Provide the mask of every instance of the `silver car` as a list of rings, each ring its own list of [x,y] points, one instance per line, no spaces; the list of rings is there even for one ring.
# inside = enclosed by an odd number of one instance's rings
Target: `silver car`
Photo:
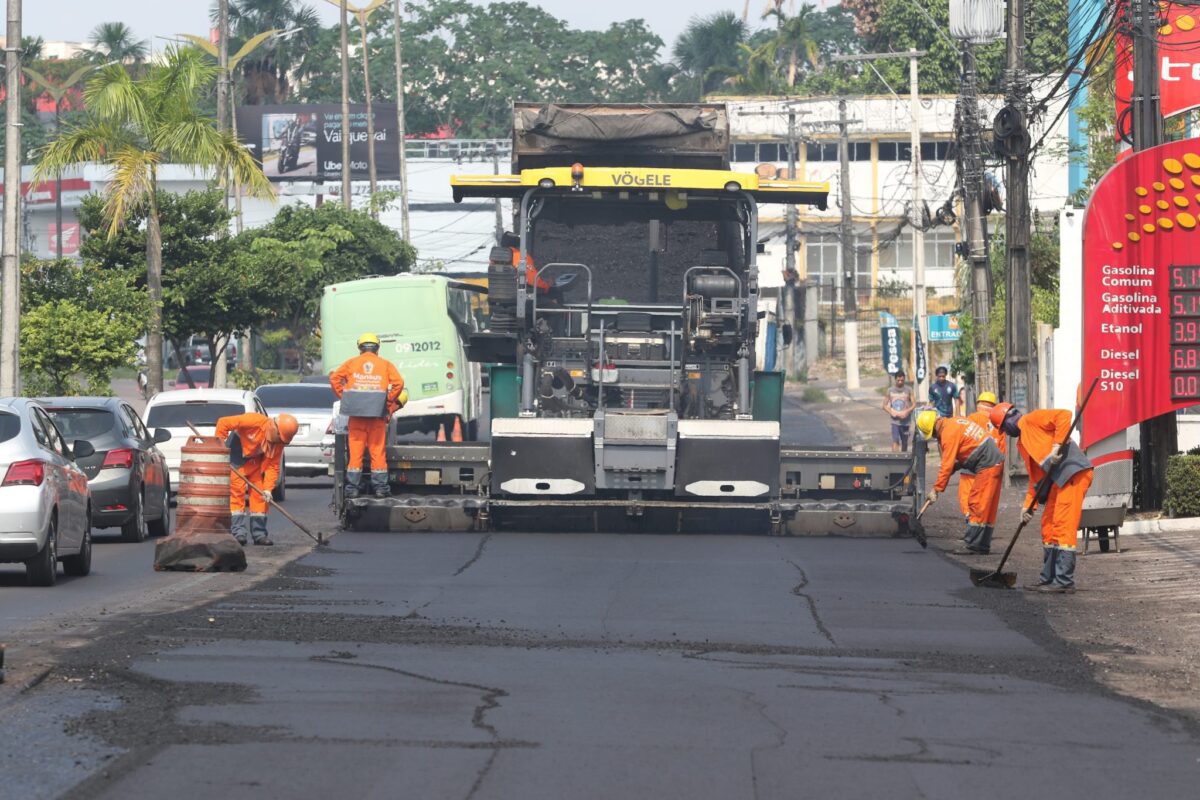
[[[333,406],[337,399],[327,381],[323,385],[314,383],[271,384],[260,386],[255,393],[270,415],[287,413],[296,417],[299,427],[296,437],[285,448],[287,474],[302,476],[322,476],[327,475],[331,461],[322,446],[322,441],[333,419]]]
[[[24,562],[29,585],[50,586],[56,584],[59,561],[68,575],[87,576],[91,566],[91,497],[86,474],[75,463],[74,458],[86,458],[94,454],[94,446],[82,439],[68,445],[44,408],[36,402],[25,398],[1,398],[0,403],[0,488],[0,562]]]

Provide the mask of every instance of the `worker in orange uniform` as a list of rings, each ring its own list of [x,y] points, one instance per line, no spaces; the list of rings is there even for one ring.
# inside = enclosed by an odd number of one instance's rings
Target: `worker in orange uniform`
[[[1093,466],[1079,447],[1066,437],[1073,421],[1071,411],[1061,409],[1036,410],[1023,414],[1010,403],[1000,403],[991,410],[991,421],[1006,434],[1017,437],[1017,447],[1029,473],[1029,486],[1023,505],[1022,521],[1028,523],[1038,505],[1044,506],[1042,514],[1043,568],[1038,582],[1024,587],[1030,590],[1051,593],[1071,593],[1075,592],[1074,573],[1076,562],[1077,535],[1084,499],[1093,479]],[[1049,473],[1050,480],[1044,497],[1037,497],[1037,485]]]
[[[545,294],[550,292],[551,286],[547,281],[539,277],[536,267],[531,256],[526,252],[525,263],[526,283],[528,287],[536,286],[539,293]],[[515,269],[519,269],[520,263],[520,239],[515,233],[505,232],[501,238],[501,246],[508,248],[511,252],[511,264]]]
[[[988,430],[995,441],[1002,455],[1007,453],[1007,436],[990,422],[990,412],[997,402],[997,396],[991,392],[982,392],[977,399],[976,410],[967,417]],[[959,499],[962,512],[969,525],[969,497],[974,481],[974,474],[964,467],[959,473]],[[998,511],[1002,481],[997,484],[989,504],[985,521],[988,526],[994,528]]]
[[[407,402],[404,380],[394,364],[379,355],[380,339],[373,333],[363,333],[357,342],[360,355],[346,361],[330,375],[330,384],[335,394],[341,401],[341,413],[348,416],[348,456],[345,493],[348,498],[358,497],[364,462],[364,451],[370,456],[372,492],[381,499],[390,495],[386,454],[387,427],[389,418]]]
[[[942,458],[938,477],[927,499],[932,503],[944,492],[955,469],[966,468],[975,475],[968,500],[969,514],[964,548],[954,552],[966,555],[987,555],[990,551],[992,527],[987,524],[987,515],[993,493],[999,490],[1003,457],[988,429],[965,417],[942,417],[932,408],[918,414],[917,428],[926,439],[937,437]]]
[[[275,419],[257,412],[219,418],[215,435],[230,448],[230,463],[242,476],[231,470],[230,493],[231,532],[240,544],[246,545],[248,534],[256,545],[272,546],[272,542],[267,533],[267,514],[273,491],[281,477],[281,464],[285,446],[292,441],[298,430],[297,420],[291,414],[280,414]]]

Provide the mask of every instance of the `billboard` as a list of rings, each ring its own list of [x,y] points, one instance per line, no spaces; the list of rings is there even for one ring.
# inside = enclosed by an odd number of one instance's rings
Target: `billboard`
[[[342,113],[340,104],[316,104],[312,105],[243,106],[236,110],[239,136],[262,166],[265,174],[272,181],[313,181],[340,180],[342,167]],[[399,161],[396,104],[372,103],[374,129],[376,170],[379,180],[399,180]],[[368,119],[365,105],[351,104],[349,113],[351,178],[365,181],[368,177]]]
[[[1160,106],[1162,116],[1170,117],[1200,106],[1200,8],[1193,6],[1173,5],[1160,10],[1161,22],[1158,40]],[[1117,36],[1116,88],[1117,135],[1132,132],[1127,114],[1134,91],[1133,74],[1132,42],[1125,26],[1120,26]]]
[[[1118,164],[1096,185],[1084,221],[1083,304],[1083,387],[1100,380],[1083,418],[1082,445],[1086,447],[1142,421],[1200,402],[1200,256],[1197,252],[1200,212],[1200,138],[1166,144],[1133,154]]]

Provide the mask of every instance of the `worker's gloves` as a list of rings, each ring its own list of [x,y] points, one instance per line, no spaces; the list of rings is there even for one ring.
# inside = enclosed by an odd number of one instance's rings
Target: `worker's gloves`
[[[1051,448],[1048,458],[1049,463],[1054,466],[1060,463],[1063,459],[1065,454],[1061,450],[1061,446],[1056,443]]]
[[[1027,524],[1032,520],[1034,515],[1034,510],[1027,508],[1022,511],[1021,520],[1022,524]]]
[[[407,389],[403,389],[398,396],[397,401],[399,405],[399,408],[403,408],[408,403],[409,399],[409,395]]]
[[[929,491],[927,498],[931,504],[937,500],[939,495],[938,491],[936,489]]]
[[[267,490],[263,490],[261,494],[263,500],[268,503],[271,503],[273,499],[272,493]]]

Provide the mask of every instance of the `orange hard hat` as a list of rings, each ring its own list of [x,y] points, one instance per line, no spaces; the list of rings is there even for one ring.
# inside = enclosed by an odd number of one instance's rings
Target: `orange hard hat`
[[[295,417],[289,414],[284,413],[279,415],[275,418],[275,422],[280,438],[284,444],[290,443],[295,436],[298,430],[298,423]]]
[[[992,425],[999,429],[1009,413],[1014,407],[1012,403],[1007,402],[1003,402],[995,405],[990,411],[989,419]]]

